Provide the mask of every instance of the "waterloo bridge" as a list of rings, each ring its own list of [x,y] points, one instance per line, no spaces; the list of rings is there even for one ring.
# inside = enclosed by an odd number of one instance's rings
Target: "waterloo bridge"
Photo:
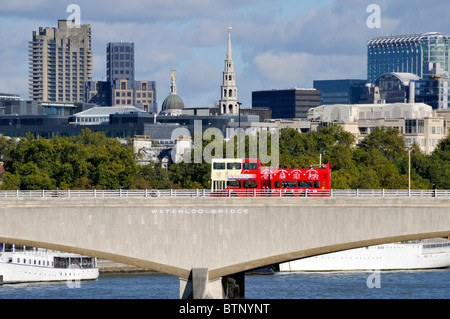
[[[310,256],[365,246],[409,240],[450,236],[450,191],[416,191],[366,190],[332,191],[329,197],[256,197],[211,197],[207,190],[130,191],[10,191],[0,192],[0,241],[10,243],[77,253],[132,265],[180,277],[180,298],[212,298],[243,297],[245,290],[245,271]]]

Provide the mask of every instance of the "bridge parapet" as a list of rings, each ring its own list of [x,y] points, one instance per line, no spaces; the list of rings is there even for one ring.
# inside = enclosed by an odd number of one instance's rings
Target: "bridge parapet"
[[[211,192],[211,190],[201,189],[196,189],[184,190],[180,189],[158,190],[143,189],[139,190],[95,190],[20,190],[0,191],[0,200],[4,199],[21,198],[105,198],[148,197],[234,197],[233,195],[248,197],[284,197],[287,195],[292,194],[290,189],[278,189],[274,190],[260,189],[254,189],[245,192],[239,191],[229,192],[221,194]],[[305,197],[316,197],[351,198],[355,197],[360,198],[420,198],[429,197],[450,198],[450,190],[410,190],[404,189],[400,190],[380,189],[360,189],[338,190],[330,189],[332,190],[319,190],[312,192],[304,192]],[[224,194],[227,196],[218,196]]]

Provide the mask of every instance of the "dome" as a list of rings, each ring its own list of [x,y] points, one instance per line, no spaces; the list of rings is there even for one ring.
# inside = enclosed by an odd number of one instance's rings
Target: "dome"
[[[162,105],[162,113],[167,114],[181,114],[181,113],[184,108],[184,104],[182,100],[177,94],[177,89],[175,81],[175,77],[174,74],[175,70],[173,68],[172,73],[172,81],[170,89],[170,94],[164,101]]]
[[[184,108],[184,104],[182,100],[178,95],[174,94],[170,94],[164,101],[162,105],[162,112],[167,113],[172,113],[181,112]]]

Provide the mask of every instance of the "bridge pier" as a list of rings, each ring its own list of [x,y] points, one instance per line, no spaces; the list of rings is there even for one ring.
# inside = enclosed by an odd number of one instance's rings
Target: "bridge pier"
[[[191,270],[190,274],[188,279],[180,278],[180,299],[240,299],[245,297],[245,272],[234,274],[229,276],[221,277],[209,281],[209,272],[207,268],[197,268]]]

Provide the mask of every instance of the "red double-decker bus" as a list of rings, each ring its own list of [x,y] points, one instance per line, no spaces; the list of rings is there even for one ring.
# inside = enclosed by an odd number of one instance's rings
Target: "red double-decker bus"
[[[257,196],[281,197],[286,196],[330,196],[331,184],[331,169],[329,163],[316,168],[312,167],[308,168],[272,168],[264,166],[259,159],[213,159],[211,171],[211,188],[212,196],[236,196],[240,197]]]

